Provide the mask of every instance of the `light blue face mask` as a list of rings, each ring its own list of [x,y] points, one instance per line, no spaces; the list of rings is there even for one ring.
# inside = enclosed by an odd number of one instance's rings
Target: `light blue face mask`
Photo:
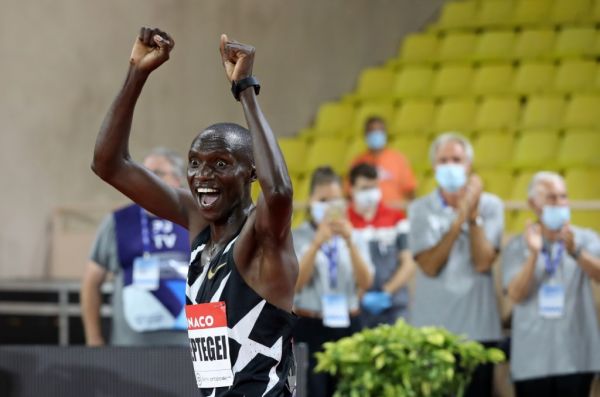
[[[542,215],[541,220],[544,225],[549,229],[553,231],[557,231],[561,229],[566,223],[570,221],[570,208],[567,206],[544,206],[542,210]]]
[[[379,150],[384,148],[387,142],[387,135],[385,131],[381,130],[373,130],[368,132],[366,136],[366,142],[369,149],[375,150]]]
[[[458,191],[466,184],[467,178],[465,167],[460,164],[441,164],[436,166],[435,173],[435,177],[437,182],[442,189],[447,192],[453,193]]]
[[[321,202],[317,201],[310,204],[310,211],[312,219],[316,224],[320,224],[323,220],[325,217],[329,204],[326,202]]]

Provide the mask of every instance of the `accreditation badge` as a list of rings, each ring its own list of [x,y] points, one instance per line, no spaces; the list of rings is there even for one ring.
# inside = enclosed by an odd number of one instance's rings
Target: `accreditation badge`
[[[565,290],[563,284],[546,282],[541,285],[538,295],[539,305],[539,314],[545,318],[559,318],[563,316],[565,297]]]
[[[323,322],[324,326],[332,328],[345,328],[350,326],[349,307],[345,296],[341,294],[325,294],[322,298],[322,308]]]
[[[212,302],[201,304],[189,305],[185,307],[193,366],[198,387],[206,388],[230,387],[233,383],[233,375],[231,365],[225,302]]]
[[[149,256],[144,256],[135,258],[133,263],[132,284],[137,288],[150,291],[154,291],[159,288],[160,276],[160,261],[158,257],[147,255]]]

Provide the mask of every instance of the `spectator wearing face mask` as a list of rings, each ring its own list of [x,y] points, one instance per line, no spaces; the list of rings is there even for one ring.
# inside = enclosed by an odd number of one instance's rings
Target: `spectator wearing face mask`
[[[374,282],[371,288],[363,295],[362,300],[361,322],[364,327],[373,327],[383,323],[392,324],[400,317],[407,318],[408,314],[409,299],[408,284],[414,273],[414,263],[408,250],[408,222],[403,211],[388,207],[381,200],[381,191],[378,185],[376,168],[371,165],[363,163],[357,165],[351,169],[349,176],[351,186],[352,202],[348,210],[348,215],[357,236],[368,244],[369,255],[375,268]]]
[[[570,211],[566,185],[561,176],[552,172],[540,172],[535,174],[529,187],[528,202],[538,219],[535,223],[529,222],[522,234],[515,237],[509,242],[502,256],[504,284],[511,299],[515,304],[513,310],[511,348],[511,371],[518,397],[529,396],[556,396],[585,397],[589,395],[594,372],[600,371],[600,330],[591,289],[592,280],[600,283],[600,238],[596,232],[570,225]]]
[[[358,290],[366,290],[371,286],[373,278],[373,269],[366,247],[354,234],[352,226],[346,215],[346,204],[343,197],[341,180],[330,167],[322,167],[313,172],[310,184],[310,219],[293,231],[294,248],[299,260],[299,273],[297,282],[294,309],[299,318],[295,330],[294,337],[297,342],[306,342],[309,351],[308,388],[307,395],[313,397],[332,396],[335,391],[335,383],[332,377],[323,373],[316,374],[313,370],[316,365],[315,352],[322,350],[323,343],[336,340],[360,330],[359,314],[360,310]]]
[[[501,338],[501,329],[492,273],[492,266],[499,252],[503,231],[503,204],[499,198],[483,191],[480,177],[471,173],[473,150],[468,140],[459,134],[445,133],[438,137],[430,146],[430,157],[439,189],[413,202],[408,210],[410,226],[409,245],[418,265],[415,283],[415,295],[411,315],[412,322],[417,326],[442,326],[455,333],[462,334],[487,346],[494,346]],[[484,365],[477,369],[465,395],[483,397],[491,395],[493,372],[493,365]]]
[[[352,162],[352,166],[362,163],[370,164],[376,167],[378,172],[379,186],[382,193],[382,199],[385,204],[397,208],[402,208],[405,203],[414,198],[417,184],[410,163],[403,154],[387,146],[388,134],[387,136],[385,121],[379,117],[370,117],[365,124],[365,138],[368,149],[365,153],[359,155]]]

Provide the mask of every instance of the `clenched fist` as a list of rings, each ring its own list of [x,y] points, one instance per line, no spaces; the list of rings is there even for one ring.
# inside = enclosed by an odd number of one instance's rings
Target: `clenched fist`
[[[151,72],[169,59],[169,55],[175,44],[173,40],[167,33],[155,28],[148,28],[142,27],[138,36],[135,41],[130,58],[130,64],[140,71],[147,73]]]
[[[223,64],[229,81],[238,81],[243,79],[252,75],[252,70],[255,52],[255,48],[249,45],[244,44],[228,39],[227,35],[223,34],[222,33],[220,43],[220,50]]]

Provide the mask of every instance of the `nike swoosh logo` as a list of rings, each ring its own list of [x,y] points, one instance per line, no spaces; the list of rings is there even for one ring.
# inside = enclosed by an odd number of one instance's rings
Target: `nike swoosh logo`
[[[212,279],[216,274],[219,270],[227,264],[226,262],[223,263],[215,267],[214,270],[209,268],[208,273],[207,275],[208,279]]]

